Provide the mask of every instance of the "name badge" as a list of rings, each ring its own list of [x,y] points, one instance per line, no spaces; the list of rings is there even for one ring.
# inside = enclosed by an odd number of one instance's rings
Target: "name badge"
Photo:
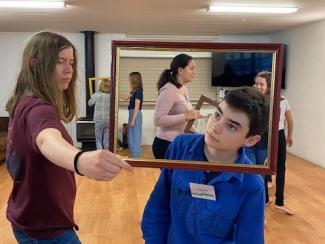
[[[210,185],[198,184],[194,183],[190,183],[190,188],[192,197],[195,198],[205,199],[210,200],[216,200],[216,196],[214,187]]]

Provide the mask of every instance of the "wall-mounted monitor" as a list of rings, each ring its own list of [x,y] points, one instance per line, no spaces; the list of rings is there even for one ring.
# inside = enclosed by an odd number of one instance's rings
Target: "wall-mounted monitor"
[[[212,52],[212,59],[211,66],[212,75],[211,73],[212,86],[229,87],[252,86],[254,83],[254,76],[261,71],[272,71],[272,62],[273,58],[272,53],[258,52],[237,52],[233,51],[229,52],[217,51],[219,52]],[[285,85],[284,80],[282,80],[281,88],[284,89]]]

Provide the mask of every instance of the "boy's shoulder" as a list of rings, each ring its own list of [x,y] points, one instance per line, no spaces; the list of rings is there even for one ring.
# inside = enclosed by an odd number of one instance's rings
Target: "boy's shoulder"
[[[202,139],[203,136],[204,138],[204,134],[184,134],[186,133],[178,135],[177,135],[174,139],[172,143],[174,143],[181,144],[181,143],[185,144],[189,144],[189,145]]]
[[[246,187],[247,188],[248,188],[250,192],[257,192],[264,191],[264,181],[261,175],[257,174],[243,174],[244,178],[243,182]]]
[[[203,134],[181,134],[174,138],[174,139],[170,145],[169,145],[166,156],[168,159],[181,160],[203,160],[203,156],[204,136]]]

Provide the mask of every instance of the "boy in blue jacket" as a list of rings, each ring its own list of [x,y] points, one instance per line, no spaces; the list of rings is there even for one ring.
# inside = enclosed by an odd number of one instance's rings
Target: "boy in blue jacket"
[[[143,237],[147,243],[190,244],[228,243],[247,244],[259,244],[264,243],[264,188],[262,176],[255,174],[231,173],[185,170],[169,170],[163,169],[145,208],[142,223]],[[255,88],[246,87],[229,91],[207,123],[205,134],[185,134],[177,136],[169,147],[166,155],[166,159],[183,160],[216,161],[249,164],[251,163],[245,153],[244,147],[251,147],[260,140],[261,136],[266,129],[268,121],[268,112],[265,99]]]

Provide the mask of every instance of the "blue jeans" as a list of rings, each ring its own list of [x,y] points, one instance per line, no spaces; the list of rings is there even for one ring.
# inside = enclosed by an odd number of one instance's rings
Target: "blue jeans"
[[[135,158],[140,157],[141,153],[142,130],[142,114],[141,109],[138,113],[136,118],[134,127],[132,129],[129,125],[128,130],[128,137],[127,135],[128,141],[128,145],[131,156]],[[134,110],[132,109],[130,110],[129,111],[129,119],[128,123],[130,124],[130,122],[133,116]]]
[[[15,237],[19,244],[67,244],[79,244],[81,243],[76,233],[73,229],[70,230],[65,232],[57,237],[53,239],[41,240],[37,240],[32,238],[27,235],[22,231],[18,229],[14,228],[13,231]]]

